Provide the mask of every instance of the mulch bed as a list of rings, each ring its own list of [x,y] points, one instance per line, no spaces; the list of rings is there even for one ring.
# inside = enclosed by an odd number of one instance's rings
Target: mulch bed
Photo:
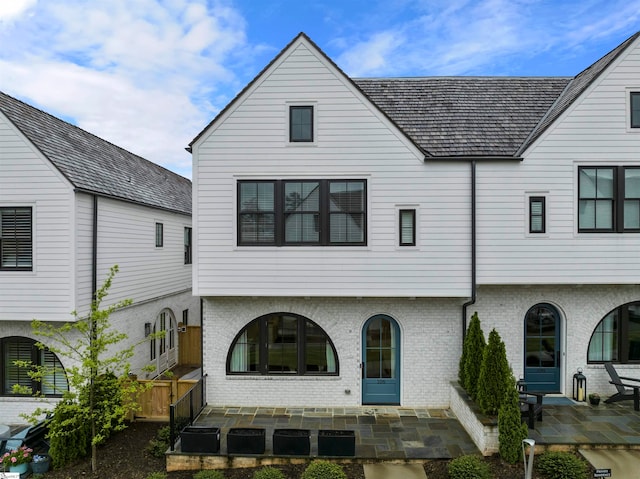
[[[83,460],[63,468],[46,473],[45,479],[72,479],[91,477],[103,479],[145,479],[151,472],[165,472],[165,458],[156,458],[146,451],[149,441],[154,438],[159,428],[165,425],[161,423],[137,422],[131,424],[124,431],[117,433],[98,449],[98,474],[92,474],[89,459]],[[511,479],[524,476],[523,463],[513,465],[505,463],[497,456],[484,459],[490,464],[494,479]],[[447,472],[448,460],[426,460],[424,466],[428,479],[447,479]],[[238,468],[224,470],[225,479],[252,479],[255,468]],[[305,464],[273,466],[282,470],[286,478],[299,479],[306,466]],[[364,479],[363,467],[359,464],[344,464],[343,468],[349,479]],[[194,471],[179,471],[166,474],[168,479],[192,479]],[[543,479],[534,472],[534,479]]]

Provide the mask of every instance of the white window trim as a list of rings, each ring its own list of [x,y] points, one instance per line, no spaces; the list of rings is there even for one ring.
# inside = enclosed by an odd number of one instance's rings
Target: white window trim
[[[625,90],[625,113],[626,131],[629,133],[640,134],[640,128],[631,128],[631,93],[640,93],[640,86],[636,87],[627,87]]]

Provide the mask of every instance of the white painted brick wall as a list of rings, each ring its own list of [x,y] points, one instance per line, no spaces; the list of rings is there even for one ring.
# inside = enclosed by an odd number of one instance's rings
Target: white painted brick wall
[[[606,398],[615,392],[614,387],[608,383],[609,377],[602,365],[587,365],[587,350],[593,331],[602,318],[616,307],[629,302],[640,300],[640,287],[633,285],[604,286],[600,285],[568,286],[548,286],[523,287],[515,286],[483,286],[479,288],[477,302],[468,309],[469,317],[477,310],[486,338],[492,328],[496,328],[505,343],[508,357],[516,378],[523,374],[524,366],[523,340],[524,334],[524,318],[529,308],[539,303],[548,303],[554,305],[560,313],[562,326],[561,341],[564,352],[561,362],[561,385],[564,395],[571,396],[573,375],[579,366],[587,378],[587,392],[598,392]],[[640,365],[617,365],[616,369],[636,377],[640,376]]]
[[[142,367],[149,363],[149,343],[143,342],[144,336],[144,323],[149,322],[153,323],[160,312],[165,308],[171,309],[174,313],[178,322],[182,320],[182,312],[185,308],[190,310],[190,324],[198,324],[200,317],[200,304],[199,299],[192,296],[190,291],[175,295],[167,296],[128,307],[113,313],[110,318],[112,329],[127,333],[128,338],[116,346],[122,350],[130,345],[137,344],[134,357],[130,360],[132,371],[139,372]],[[32,398],[19,397],[21,398],[0,396],[0,424],[23,424],[27,421],[21,417],[21,414],[29,414],[39,407],[46,407],[42,401]],[[2,321],[0,333],[2,337],[15,336],[29,337],[35,340],[43,340],[32,333],[31,322],[19,321]],[[70,359],[60,356],[60,360],[65,368],[70,366]],[[72,321],[73,317],[69,315],[68,319]]]
[[[449,381],[457,377],[457,369],[461,346],[461,301],[445,299],[422,299],[288,298],[248,298],[206,298],[204,302],[204,322],[203,331],[204,369],[207,374],[207,400],[209,404],[279,406],[319,406],[332,407],[361,405],[361,331],[366,320],[377,314],[388,314],[398,322],[401,332],[401,402],[403,406],[444,407],[449,405]],[[269,312],[290,312],[307,317],[322,327],[332,340],[337,350],[340,368],[339,377],[323,377],[226,376],[226,360],[232,341],[241,329],[252,320]]]

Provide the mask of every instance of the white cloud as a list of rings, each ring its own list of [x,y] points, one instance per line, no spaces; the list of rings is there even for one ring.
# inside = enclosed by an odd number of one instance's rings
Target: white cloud
[[[38,2],[36,0],[4,0],[0,2],[0,24],[10,22],[21,16]]]

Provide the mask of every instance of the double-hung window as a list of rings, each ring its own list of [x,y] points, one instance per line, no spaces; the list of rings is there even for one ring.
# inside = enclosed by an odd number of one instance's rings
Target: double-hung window
[[[32,211],[31,207],[0,207],[0,270],[24,270],[28,271],[32,270]]]
[[[255,246],[312,245],[366,245],[366,180],[270,180],[246,181],[238,181],[238,244]]]
[[[545,197],[539,196],[529,197],[529,233],[534,234],[545,233]]]
[[[640,128],[640,92],[630,92],[630,124],[631,128]]]
[[[627,167],[579,167],[579,196],[578,231],[583,232],[640,232],[640,167]]]

